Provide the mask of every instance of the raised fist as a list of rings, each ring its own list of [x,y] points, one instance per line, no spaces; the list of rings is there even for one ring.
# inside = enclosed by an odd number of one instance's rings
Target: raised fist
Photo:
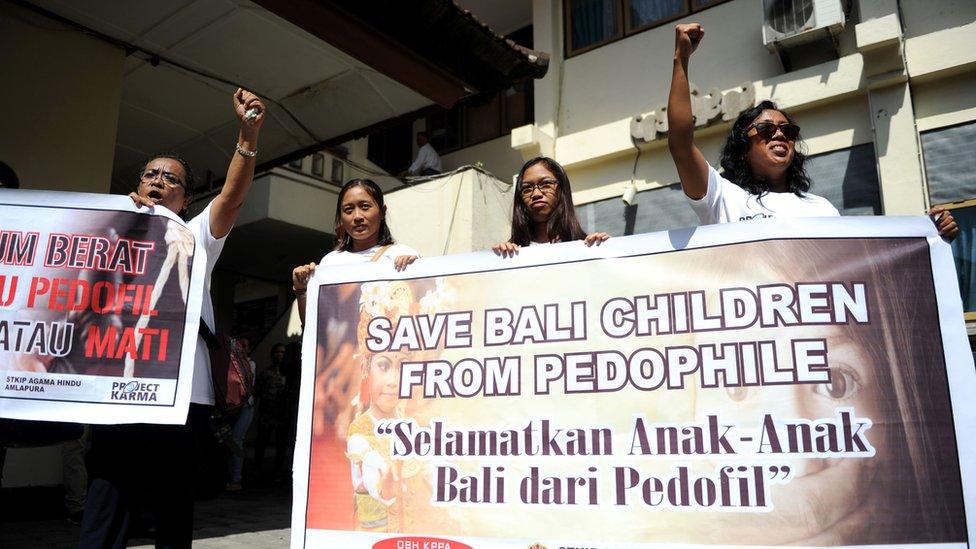
[[[697,23],[691,23],[689,24],[680,24],[675,26],[675,55],[680,58],[687,59],[696,50],[704,35],[704,30],[701,24]]]
[[[239,87],[233,97],[233,103],[236,115],[244,127],[250,129],[259,129],[265,118],[266,108],[263,102],[254,94]],[[249,111],[253,111],[251,115],[247,115]]]

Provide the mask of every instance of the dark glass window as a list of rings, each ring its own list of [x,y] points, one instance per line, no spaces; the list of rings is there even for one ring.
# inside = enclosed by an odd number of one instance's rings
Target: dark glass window
[[[325,159],[324,155],[320,154],[314,154],[312,161],[312,174],[321,178],[324,174],[324,167]]]
[[[650,26],[656,23],[670,20],[686,11],[685,0],[629,0],[629,11],[628,28],[632,30]]]
[[[809,157],[805,166],[807,172],[812,182],[811,192],[827,199],[844,215],[882,215],[882,209],[879,182],[877,174],[875,153],[873,144],[868,143],[849,148],[829,152]]]
[[[931,130],[922,133],[921,138],[930,202],[950,209],[961,231],[951,245],[967,320],[976,320],[976,153],[976,121],[963,124]]]
[[[620,22],[621,8],[619,0],[570,0],[567,14],[570,28],[569,34],[571,50],[579,50],[607,42],[621,35],[621,20]]]
[[[342,161],[337,158],[333,158],[331,165],[331,181],[341,185],[343,181],[343,165]]]
[[[567,56],[578,54],[625,37],[675,20],[679,18],[729,0],[564,0],[565,48]]]
[[[976,136],[976,121],[964,124],[922,132],[921,138],[930,199],[933,204],[941,204],[970,199],[976,197]]]
[[[367,158],[391,174],[399,173],[407,169],[412,161],[413,121],[407,121],[370,134],[368,139]]]

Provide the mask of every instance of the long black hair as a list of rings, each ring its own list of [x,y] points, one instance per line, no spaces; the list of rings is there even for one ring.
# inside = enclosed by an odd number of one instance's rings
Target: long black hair
[[[558,183],[557,202],[547,222],[547,236],[550,242],[565,242],[586,239],[586,234],[579,223],[575,210],[568,176],[562,166],[553,159],[540,156],[527,161],[519,171],[514,195],[514,199],[511,242],[521,246],[528,246],[532,241],[532,221],[529,209],[522,199],[521,192],[524,174],[528,168],[538,163],[543,164],[555,177]]]
[[[723,170],[723,176],[754,195],[762,196],[771,190],[769,182],[754,175],[746,157],[751,144],[747,129],[764,110],[774,110],[780,112],[791,124],[795,124],[794,120],[787,112],[780,109],[772,101],[764,100],[756,106],[740,114],[734,123],[723,147],[720,163]],[[811,181],[804,168],[806,155],[800,151],[804,146],[798,135],[795,142],[793,158],[786,171],[787,190],[801,197],[811,188]]]
[[[356,178],[346,182],[341,189],[338,196],[335,214],[335,232],[337,239],[334,250],[349,251],[353,248],[353,239],[342,227],[341,220],[343,197],[352,188],[357,186],[362,187],[365,191],[376,203],[382,215],[378,232],[377,245],[390,245],[396,243],[386,221],[386,212],[383,193],[382,189],[373,181],[367,178]]]

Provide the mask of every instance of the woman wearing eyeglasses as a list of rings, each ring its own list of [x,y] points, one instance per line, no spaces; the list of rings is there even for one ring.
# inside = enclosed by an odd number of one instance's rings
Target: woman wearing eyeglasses
[[[811,182],[804,168],[806,157],[796,146],[802,147],[799,127],[789,115],[770,101],[763,101],[755,107],[742,113],[734,123],[722,149],[721,166],[723,173],[719,174],[706,160],[693,141],[694,123],[691,105],[687,62],[704,37],[704,30],[699,23],[676,25],[675,49],[672,80],[668,105],[668,143],[684,192],[703,224],[725,223],[765,217],[820,217],[841,215],[828,200],[809,192]],[[941,235],[950,239],[956,236],[959,230],[950,212],[941,208],[934,208],[930,211]]]
[[[511,239],[491,247],[495,253],[504,257],[513,257],[522,246],[583,240],[587,246],[598,245],[611,237],[606,232],[597,232],[587,235],[583,230],[577,218],[572,199],[572,193],[568,176],[560,164],[548,157],[536,157],[526,162],[519,171],[514,198]]]

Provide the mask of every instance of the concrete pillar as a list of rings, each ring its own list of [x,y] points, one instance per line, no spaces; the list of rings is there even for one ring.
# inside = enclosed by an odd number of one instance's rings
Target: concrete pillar
[[[534,99],[535,123],[544,133],[553,138],[558,137],[559,133],[560,96],[563,67],[563,29],[562,0],[533,0],[533,41],[534,49],[550,53],[549,69],[545,77],[534,82]]]
[[[909,83],[905,82],[869,91],[869,101],[875,135],[874,141],[884,215],[920,215],[927,209],[927,195],[924,181],[920,147],[917,133]]]
[[[863,56],[878,173],[883,210],[885,215],[916,215],[925,212],[928,202],[920,147],[910,87],[903,50],[903,34],[896,0],[860,0],[861,22],[855,28],[857,47]]]
[[[72,29],[63,28],[57,23],[20,7],[4,3],[0,17],[0,105],[4,106],[0,127],[0,159],[16,170],[22,188],[90,192],[108,192],[111,183],[123,77],[124,50]]]

